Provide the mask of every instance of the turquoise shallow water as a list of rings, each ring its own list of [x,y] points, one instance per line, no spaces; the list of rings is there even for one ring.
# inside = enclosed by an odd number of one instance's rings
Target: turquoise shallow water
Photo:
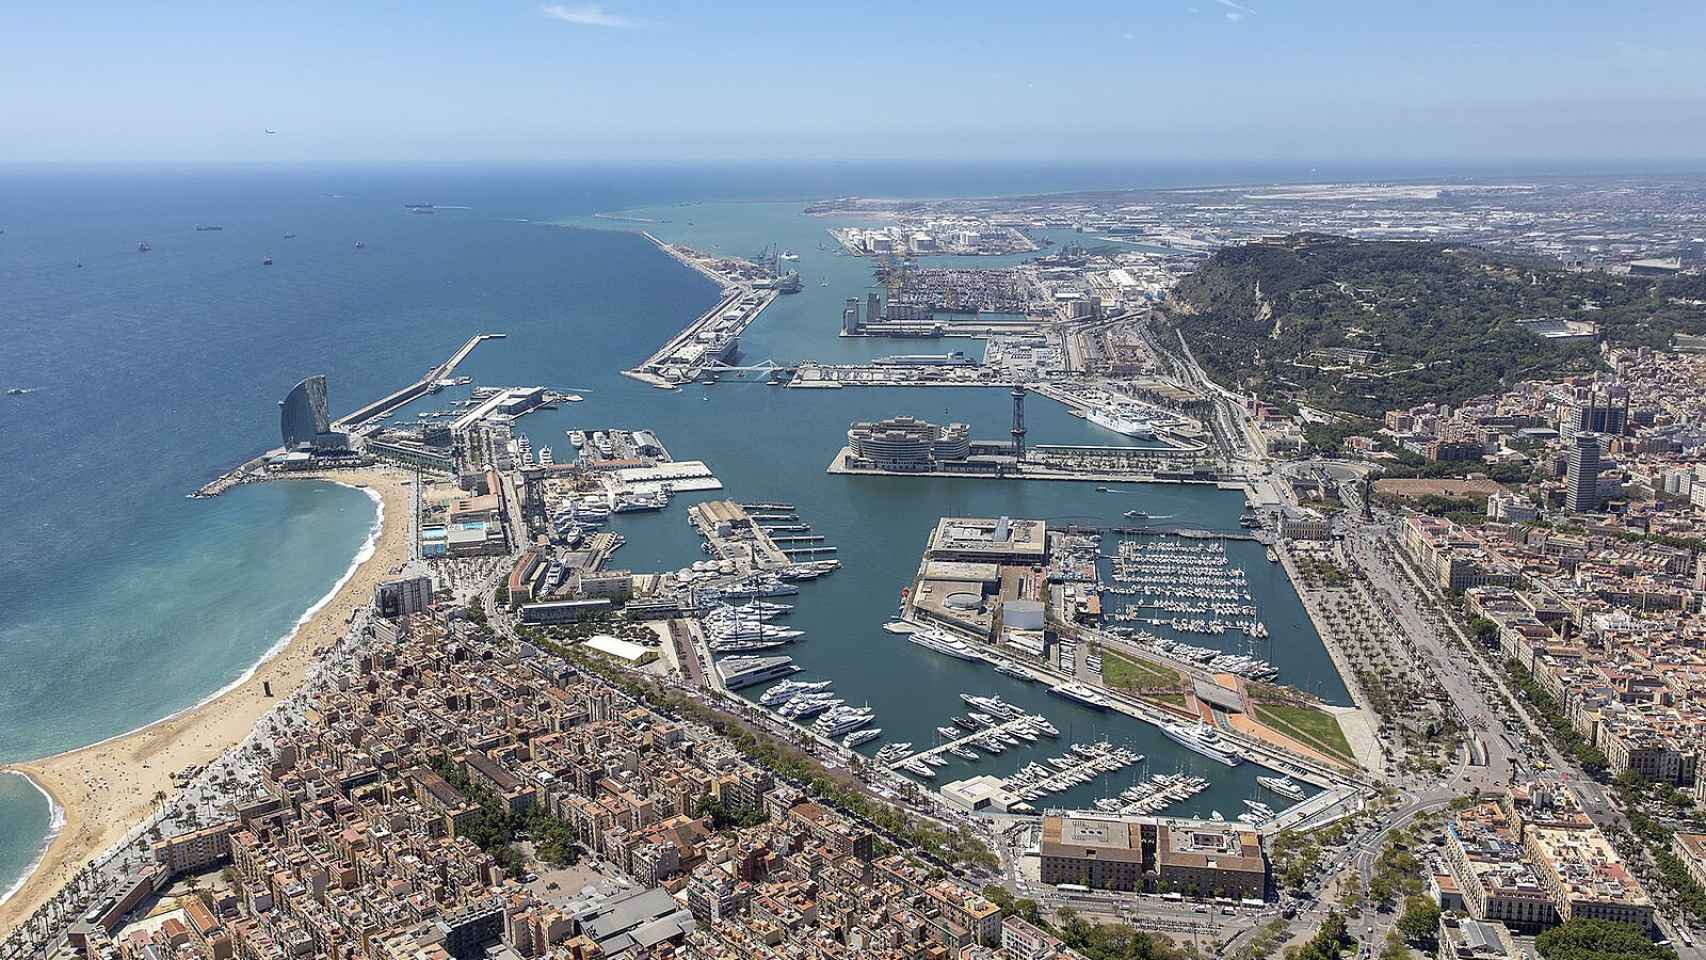
[[[1242,506],[1236,494],[1182,487],[1126,488],[1103,494],[1084,484],[829,477],[824,472],[850,421],[902,413],[970,421],[977,436],[1004,436],[1009,401],[1002,392],[949,389],[785,391],[750,382],[665,393],[618,376],[715,299],[715,286],[607,221],[586,223],[585,214],[703,196],[807,196],[900,191],[875,179],[732,180],[727,177],[392,175],[358,172],[198,172],[125,176],[10,174],[0,178],[1,240],[0,385],[37,387],[29,397],[0,399],[0,460],[18,480],[0,554],[0,762],[41,756],[113,736],[194,704],[243,674],[337,580],[367,535],[374,511],[363,493],[320,483],[244,487],[210,502],[184,500],[183,493],[276,441],[276,401],[303,375],[326,372],[338,413],[411,380],[476,331],[510,335],[479,347],[463,371],[490,385],[534,384],[581,389],[588,401],[521,421],[536,443],[563,446],[565,429],[653,426],[676,456],[706,459],[737,499],[788,500],[839,549],[846,568],[804,589],[793,621],[809,635],[793,652],[812,676],[834,676],[843,695],[876,708],[889,738],[921,740],[958,708],[959,690],[988,690],[1048,712],[1077,740],[1103,735],[1135,744],[1158,770],[1202,765],[1135,722],[1093,714],[988,672],[930,654],[878,630],[916,564],[926,533],[941,514],[998,514],[1111,521],[1128,508],[1230,525]],[[852,359],[920,349],[916,343],[837,339],[841,300],[867,290],[871,263],[818,250],[825,225],[789,202],[669,207],[659,235],[743,255],[774,241],[799,252],[807,291],[780,301],[743,338],[748,359]],[[1257,554],[1242,557],[1275,638],[1267,651],[1289,681],[1343,703],[1343,690],[1289,587]],[[700,559],[682,499],[662,514],[621,516],[613,526],[630,539],[615,563],[644,570]],[[49,819],[41,796],[15,778],[0,776],[0,892],[38,852]],[[1118,439],[1033,396],[1027,409],[1034,442],[1107,443]],[[1200,804],[1234,814],[1255,770],[1230,774]],[[1037,181],[938,182],[936,192],[986,193],[1057,186]],[[461,204],[432,216],[407,215],[402,202]],[[1021,762],[1013,750],[982,769],[1000,771]],[[223,232],[195,233],[195,223],[221,223]]]

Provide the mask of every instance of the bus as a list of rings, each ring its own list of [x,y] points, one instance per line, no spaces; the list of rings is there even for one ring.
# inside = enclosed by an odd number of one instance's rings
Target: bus
[[[1087,894],[1091,891],[1086,885],[1064,883],[1055,885],[1057,890],[1064,893],[1083,894]]]

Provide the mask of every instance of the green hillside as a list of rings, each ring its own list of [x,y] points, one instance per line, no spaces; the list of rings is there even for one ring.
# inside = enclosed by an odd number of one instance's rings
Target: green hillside
[[[1266,399],[1303,401],[1319,407],[1369,414],[1431,400],[1460,402],[1530,377],[1593,370],[1599,347],[1546,341],[1517,325],[1518,320],[1548,317],[1592,321],[1611,343],[1667,347],[1674,332],[1706,333],[1706,278],[1682,276],[1658,280],[1564,271],[1548,264],[1438,243],[1362,241],[1313,233],[1222,249],[1174,289],[1166,321],[1180,328],[1198,359],[1220,382],[1253,390]]]

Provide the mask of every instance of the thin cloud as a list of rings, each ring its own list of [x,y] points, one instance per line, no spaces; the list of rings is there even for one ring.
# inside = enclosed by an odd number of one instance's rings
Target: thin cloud
[[[543,4],[540,11],[549,18],[577,25],[611,28],[629,28],[637,25],[636,20],[607,12],[601,5],[588,3],[572,6],[565,4]]]
[[[1229,20],[1237,21],[1242,19],[1246,16],[1254,14],[1256,11],[1233,0],[1214,0],[1220,5],[1228,9],[1233,12],[1226,15]]]
[[[1229,12],[1225,14],[1225,18],[1229,21],[1236,23],[1242,21],[1246,15],[1240,12]]]

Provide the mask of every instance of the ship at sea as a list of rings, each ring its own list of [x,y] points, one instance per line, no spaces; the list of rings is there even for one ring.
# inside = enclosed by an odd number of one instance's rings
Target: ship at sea
[[[1218,732],[1206,724],[1199,723],[1195,728],[1181,724],[1162,724],[1161,729],[1164,735],[1175,742],[1193,751],[1230,766],[1236,766],[1242,763],[1242,758],[1225,745]]]
[[[1095,408],[1087,411],[1085,418],[1090,422],[1105,429],[1136,439],[1155,439],[1155,427],[1148,421],[1122,413]]]
[[[220,225],[201,225],[199,224],[195,226],[196,232],[215,232],[222,231],[223,227]]]

